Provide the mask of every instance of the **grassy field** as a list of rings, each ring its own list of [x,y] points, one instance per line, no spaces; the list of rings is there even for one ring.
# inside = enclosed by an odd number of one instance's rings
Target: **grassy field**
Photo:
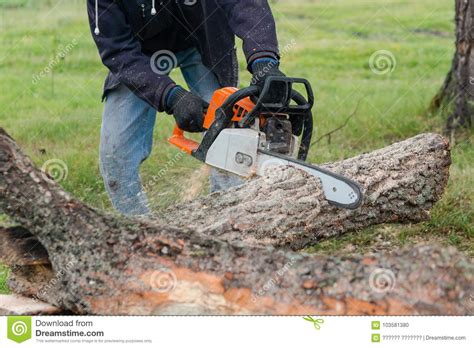
[[[320,1],[314,0],[279,0],[272,3],[283,53],[282,68],[288,75],[305,77],[311,81],[316,92],[316,138],[341,125],[355,109],[355,114],[346,126],[332,136],[329,143],[326,138],[311,149],[309,160],[319,163],[340,159],[377,148],[422,132],[441,132],[446,115],[426,113],[426,109],[448,71],[454,47],[453,0],[379,1],[351,0]],[[98,146],[102,106],[100,102],[101,90],[106,70],[101,64],[88,29],[84,1],[30,0],[0,0],[0,126],[6,129],[40,167],[49,159],[59,159],[67,165],[68,175],[61,183],[64,188],[89,204],[102,209],[111,209],[98,169]],[[472,256],[474,252],[473,240],[474,152],[471,132],[459,135],[453,148],[453,163],[449,187],[443,199],[434,209],[430,222],[409,226],[382,226],[324,241],[308,250],[321,253],[356,252],[397,248],[404,245],[425,241],[454,245]],[[147,189],[155,208],[166,206],[203,190],[200,185],[190,185],[191,174],[204,182],[203,171],[195,160],[187,158],[176,159],[177,151],[165,142],[173,126],[172,117],[160,115],[157,122],[153,155],[143,166],[142,176],[145,184],[153,174],[166,167],[167,175]],[[390,58],[387,74],[370,66],[371,59],[379,51],[388,51]],[[241,55],[241,85],[247,85],[250,78]],[[181,188],[190,186],[196,189],[183,192]],[[171,75],[182,82],[178,71]]]

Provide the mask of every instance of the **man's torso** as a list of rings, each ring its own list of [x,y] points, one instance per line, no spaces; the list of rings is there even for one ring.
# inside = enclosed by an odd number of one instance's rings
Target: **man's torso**
[[[139,39],[142,45],[142,50],[145,54],[150,55],[157,51],[166,49],[174,52],[178,52],[197,45],[196,40],[185,18],[178,2],[173,0],[158,0],[154,1],[155,5],[153,12],[153,0],[121,0],[120,3],[128,19],[135,36]],[[197,1],[191,1],[190,3],[197,3]],[[196,10],[200,7],[196,6]]]

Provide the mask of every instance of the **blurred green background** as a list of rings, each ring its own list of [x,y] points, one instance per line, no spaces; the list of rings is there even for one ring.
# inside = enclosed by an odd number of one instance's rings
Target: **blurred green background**
[[[311,149],[309,160],[316,163],[332,161],[375,149],[423,132],[441,132],[447,115],[440,112],[432,114],[427,111],[431,99],[439,89],[449,68],[454,50],[454,0],[378,1],[350,0],[323,1],[309,0],[280,0],[271,2],[277,25],[282,54],[282,70],[291,75],[309,79],[316,93],[315,130],[314,139],[343,124],[350,114],[355,113],[347,125],[331,136],[330,142],[326,137]],[[59,159],[67,165],[69,175],[60,183],[64,188],[88,204],[101,209],[111,209],[98,169],[98,146],[102,107],[100,100],[106,69],[101,63],[87,24],[85,0],[56,1],[50,0],[0,0],[0,125],[10,133],[39,167],[51,159]],[[449,186],[443,199],[434,207],[430,222],[414,225],[373,227],[364,231],[322,241],[306,251],[325,253],[367,252],[373,250],[390,249],[422,241],[434,241],[452,245],[474,256],[473,235],[474,151],[471,144],[472,132],[464,132],[457,135],[452,151],[453,161]],[[154,151],[150,159],[143,165],[142,178],[154,207],[158,209],[206,191],[206,172],[196,160],[186,157],[176,160],[177,150],[165,142],[173,127],[173,118],[159,114],[155,131]],[[383,49],[391,54],[388,73],[376,74],[370,66],[370,57]],[[250,78],[240,54],[241,86],[248,85]],[[153,175],[167,167],[167,174],[158,182],[147,185]],[[183,84],[179,71],[174,71],[171,76]],[[4,215],[0,221],[9,221]]]

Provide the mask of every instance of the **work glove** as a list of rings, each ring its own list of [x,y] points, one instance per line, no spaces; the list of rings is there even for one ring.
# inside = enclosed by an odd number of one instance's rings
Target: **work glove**
[[[278,60],[271,58],[259,58],[254,61],[251,65],[252,78],[251,85],[255,85],[259,87],[261,92],[268,77],[273,76],[283,77],[286,75],[279,70],[279,64]],[[276,83],[271,86],[273,87],[270,91],[268,99],[261,101],[270,103],[273,102],[279,102],[284,96],[284,88],[279,88],[278,84]],[[255,102],[257,98],[252,98],[254,102]]]
[[[173,115],[178,126],[181,129],[188,132],[202,132],[206,129],[203,128],[204,116],[206,110],[208,106],[208,104],[198,96],[184,89],[180,86],[173,87],[166,97],[165,108],[166,113]]]

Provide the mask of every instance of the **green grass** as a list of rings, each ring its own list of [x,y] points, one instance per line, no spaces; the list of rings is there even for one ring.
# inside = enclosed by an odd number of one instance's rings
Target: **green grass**
[[[7,284],[7,280],[9,272],[9,270],[7,267],[0,264],[0,294],[8,294],[9,292],[9,290]]]
[[[446,114],[430,115],[426,111],[431,99],[441,85],[449,68],[454,48],[453,0],[383,1],[345,0],[328,1],[306,0],[280,0],[272,3],[282,49],[288,45],[282,59],[282,69],[289,75],[309,78],[316,92],[315,138],[341,125],[360,102],[356,114],[345,127],[333,135],[330,143],[324,140],[311,149],[309,160],[318,163],[336,160],[381,147],[422,132],[441,132]],[[62,183],[64,188],[89,204],[102,209],[111,209],[98,170],[98,146],[102,107],[99,100],[106,70],[101,64],[88,28],[83,1],[20,1],[0,0],[0,123],[17,141],[38,166],[53,158],[60,159],[68,165],[69,175]],[[321,242],[312,251],[333,253],[351,250],[355,252],[383,248],[383,242],[390,246],[397,247],[423,240],[453,245],[473,256],[473,165],[472,132],[460,136],[453,149],[452,175],[446,195],[434,209],[430,222],[409,226],[384,226],[369,229],[363,232]],[[161,169],[167,167],[167,175],[146,188],[155,207],[163,207],[182,199],[181,186],[188,186],[200,164],[188,157],[173,161],[178,151],[165,143],[173,127],[172,117],[159,115],[155,132],[155,141],[153,155],[143,166],[142,174],[145,185]],[[369,67],[369,57],[378,50],[388,50],[396,57],[396,65],[392,73],[377,76]],[[34,76],[39,75],[56,55],[69,46],[73,46],[37,84],[32,82]],[[240,53],[241,83],[244,87],[251,80]],[[179,72],[173,72],[173,77],[182,82]]]

